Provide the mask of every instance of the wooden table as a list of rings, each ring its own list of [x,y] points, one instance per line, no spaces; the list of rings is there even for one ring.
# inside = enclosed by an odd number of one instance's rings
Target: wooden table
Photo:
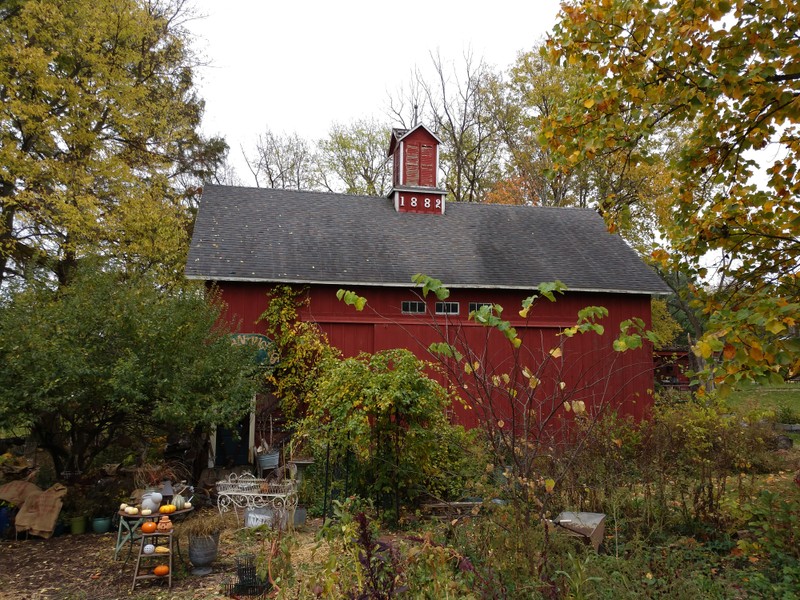
[[[125,562],[130,558],[134,542],[142,537],[139,529],[142,523],[148,520],[153,521],[158,521],[163,514],[158,512],[154,512],[149,515],[142,515],[141,512],[134,514],[128,514],[121,510],[118,511],[119,521],[118,532],[115,549],[114,560],[118,559],[119,552],[124,545],[129,542],[130,546]],[[177,510],[167,515],[174,522],[176,516],[182,516],[192,511],[193,507],[187,509]]]

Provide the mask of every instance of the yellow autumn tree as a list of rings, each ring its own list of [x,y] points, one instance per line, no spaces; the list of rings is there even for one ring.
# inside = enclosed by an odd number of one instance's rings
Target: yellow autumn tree
[[[800,373],[800,342],[795,333],[800,309],[800,176],[797,169],[800,158],[800,75],[797,24],[800,20],[800,5],[796,0],[751,2],[744,0],[587,0],[563,2],[560,20],[548,44],[555,61],[580,68],[590,81],[580,104],[568,106],[551,117],[544,132],[564,169],[600,153],[634,165],[651,163],[655,157],[653,143],[664,127],[689,129],[666,185],[672,197],[665,246],[653,256],[666,266],[677,266],[695,282],[693,288],[708,319],[705,336],[695,344],[695,352],[711,364],[706,380],[725,387],[744,379],[777,382]],[[606,203],[612,207],[617,199],[607,196]]]
[[[194,60],[182,22],[184,0],[13,0],[0,4],[0,234],[0,283],[37,272],[54,275],[64,284],[82,257],[99,252],[132,270],[158,272],[163,279],[180,272],[185,257],[191,216],[177,181],[193,181],[186,175],[201,176],[204,169],[217,163],[227,147],[220,139],[203,140],[197,131],[204,106],[194,91],[192,67]]]

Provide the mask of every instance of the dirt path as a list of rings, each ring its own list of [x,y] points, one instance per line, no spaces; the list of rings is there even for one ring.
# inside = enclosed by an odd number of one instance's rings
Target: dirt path
[[[201,577],[190,575],[186,548],[182,548],[184,564],[175,566],[173,572],[173,588],[168,590],[165,581],[146,581],[137,583],[135,591],[130,592],[136,556],[136,548],[128,561],[124,563],[125,552],[121,554],[121,560],[113,561],[116,532],[104,534],[64,535],[45,540],[33,537],[27,540],[14,541],[0,540],[0,599],[27,600],[57,599],[62,600],[109,600],[122,598],[155,599],[217,599],[227,598],[222,592],[222,584],[236,573],[236,556],[243,552],[257,551],[258,545],[249,547],[240,540],[235,540],[232,533],[224,533],[221,538],[219,554],[213,565],[213,573]],[[313,540],[313,533],[297,533],[302,539]]]

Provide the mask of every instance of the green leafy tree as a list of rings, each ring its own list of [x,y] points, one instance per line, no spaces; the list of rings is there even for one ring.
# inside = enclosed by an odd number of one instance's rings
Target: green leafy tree
[[[154,271],[167,281],[181,270],[188,244],[187,231],[191,217],[186,200],[197,196],[197,181],[218,168],[227,145],[220,139],[205,140],[197,133],[204,105],[195,93],[192,68],[194,60],[182,22],[184,0],[19,0],[2,4],[0,16],[0,282],[41,269],[65,283],[81,257],[100,251],[134,271]]]
[[[386,153],[391,128],[375,120],[361,119],[347,125],[333,124],[327,137],[319,141],[316,161],[318,186],[329,191],[360,195],[385,196],[391,188],[392,180],[392,165]]]
[[[422,492],[441,488],[441,480],[448,474],[441,472],[441,465],[434,464],[435,459],[444,460],[442,448],[446,439],[457,439],[445,413],[451,403],[447,391],[425,372],[434,366],[419,360],[410,350],[394,349],[332,362],[319,379],[300,430],[318,445],[330,448],[330,454],[339,460],[348,460],[347,455],[352,456],[357,493],[378,500],[379,507],[387,497],[394,500],[394,519],[399,517],[399,502],[413,499]]]
[[[519,193],[515,194],[515,203],[550,206],[589,205],[591,188],[587,179],[578,168],[565,172],[556,173],[553,169],[552,152],[547,145],[539,142],[542,122],[556,110],[558,106],[567,102],[569,90],[578,84],[579,74],[575,69],[561,68],[550,63],[536,47],[530,51],[520,53],[505,80],[495,76],[489,87],[492,100],[492,109],[499,133],[507,150],[506,178],[518,180]]]
[[[594,207],[608,215],[608,221],[641,253],[648,256],[653,249],[656,232],[663,229],[661,222],[666,216],[671,197],[668,192],[669,162],[684,138],[682,131],[662,128],[649,144],[653,147],[653,161],[632,164],[616,153],[589,152],[579,160],[562,160],[561,147],[552,148],[548,137],[553,133],[546,128],[556,115],[582,106],[587,92],[593,81],[577,65],[555,63],[546,52],[544,45],[536,45],[532,50],[520,53],[504,79],[496,77],[490,86],[494,117],[506,150],[505,181],[514,183],[515,192],[508,197],[512,202],[537,205]],[[502,201],[502,190],[495,189],[488,196],[489,201]]]
[[[658,339],[658,343],[654,344],[655,349],[660,349],[668,347],[677,341],[679,334],[683,332],[683,328],[677,320],[671,315],[667,300],[660,298],[654,298],[651,302],[652,328]]]
[[[209,430],[216,425],[233,425],[251,409],[255,376],[254,348],[232,344],[221,318],[222,304],[208,299],[201,288],[193,287],[165,292],[146,279],[129,279],[117,273],[91,269],[79,266],[72,283],[57,290],[44,285],[31,285],[0,307],[0,418],[6,427],[28,428],[39,445],[51,454],[57,471],[86,471],[98,455],[121,440],[141,440],[157,433],[191,431],[195,428]]]
[[[800,190],[798,127],[800,119],[797,25],[800,9],[798,2],[703,1],[611,0],[601,1],[564,2],[561,17],[549,43],[554,56],[564,64],[580,66],[591,82],[580,105],[567,107],[552,117],[545,133],[566,164],[577,162],[594,153],[614,154],[633,165],[653,161],[652,139],[663,126],[684,127],[690,131],[673,166],[669,189],[673,197],[667,248],[655,256],[666,266],[678,265],[694,281],[714,277],[714,284],[697,288],[701,308],[708,318],[706,334],[694,347],[702,359],[712,359],[708,378],[725,387],[743,379],[779,381],[800,372],[800,343],[791,334],[800,310],[797,276],[800,263]],[[612,206],[616,199],[608,196],[605,201]]]
[[[273,367],[265,374],[265,382],[274,395],[279,399],[284,414],[291,422],[302,417],[318,378],[322,376],[326,367],[330,361],[339,357],[339,352],[329,345],[326,337],[317,324],[299,320],[299,310],[308,304],[308,299],[302,291],[288,286],[278,286],[272,289],[267,309],[261,316],[259,320],[266,323],[267,333],[273,341],[275,354],[272,361]]]

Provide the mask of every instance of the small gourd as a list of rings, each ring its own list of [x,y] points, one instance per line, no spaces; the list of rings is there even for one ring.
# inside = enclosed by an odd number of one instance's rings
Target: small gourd
[[[143,553],[146,554],[153,554],[155,551],[155,546],[152,544],[146,544],[143,548]]]
[[[154,568],[153,573],[157,576],[165,576],[169,574],[169,567],[166,565],[159,565]]]
[[[178,495],[175,495],[172,502],[178,511],[183,510],[186,501],[184,497],[180,494],[176,494]]]

